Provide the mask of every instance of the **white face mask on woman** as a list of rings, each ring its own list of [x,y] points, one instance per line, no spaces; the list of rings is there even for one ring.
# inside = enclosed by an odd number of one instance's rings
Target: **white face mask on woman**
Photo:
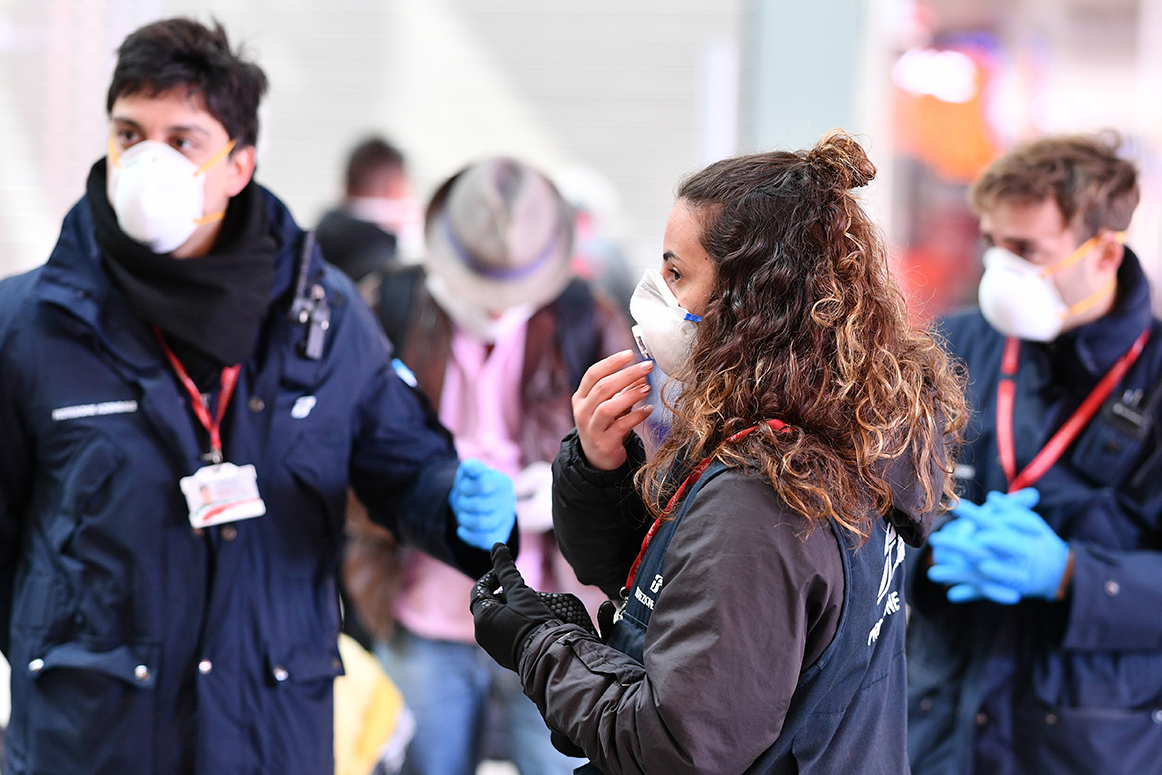
[[[148,140],[137,143],[119,155],[110,138],[107,175],[107,195],[122,230],[133,239],[147,246],[156,253],[170,253],[185,243],[199,225],[223,219],[225,211],[204,215],[205,197],[205,172],[226,157],[234,146],[233,140],[203,165],[197,166],[178,151],[166,143]]]
[[[642,355],[654,360],[659,368],[668,375],[675,375],[686,362],[692,350],[701,318],[680,306],[677,299],[657,270],[647,269],[633,292],[630,302],[630,312],[637,324],[631,329]]]
[[[1049,342],[1059,335],[1069,317],[1084,312],[1098,302],[1115,285],[1115,278],[1073,305],[1066,304],[1051,276],[1078,262],[1089,252],[1097,238],[1093,237],[1084,243],[1063,260],[1047,266],[1036,265],[999,246],[992,247],[985,251],[983,258],[985,269],[979,285],[978,299],[982,315],[993,328],[1003,334],[1028,341]]]

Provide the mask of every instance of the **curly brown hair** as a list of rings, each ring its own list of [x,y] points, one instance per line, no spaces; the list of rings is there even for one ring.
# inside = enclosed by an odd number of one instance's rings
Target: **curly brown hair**
[[[954,368],[933,335],[916,329],[908,322],[904,300],[889,273],[884,242],[850,189],[867,185],[876,170],[856,140],[833,129],[810,151],[761,153],[718,161],[682,181],[677,194],[702,220],[701,242],[716,268],[716,279],[685,372],[672,375],[683,383],[677,397],[663,399],[674,415],[671,436],[638,474],[637,484],[651,513],[660,517],[676,484],[666,473],[710,456],[731,466],[760,470],[786,504],[815,524],[831,518],[853,533],[866,538],[872,514],[886,514],[893,501],[887,472],[895,460],[909,460],[926,497],[925,510],[952,503],[951,458],[966,419],[962,374]],[[722,445],[726,437],[771,418],[782,419],[791,429],[780,433],[765,426],[735,444]]]

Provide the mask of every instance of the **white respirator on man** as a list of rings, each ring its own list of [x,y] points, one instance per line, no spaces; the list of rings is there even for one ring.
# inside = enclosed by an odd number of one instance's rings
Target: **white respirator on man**
[[[685,364],[693,348],[697,333],[697,326],[702,317],[693,314],[681,306],[659,272],[654,269],[647,269],[631,296],[630,312],[637,325],[633,326],[632,332],[639,348],[644,356],[653,360],[664,373],[671,376],[677,374]]]
[[[1080,301],[1070,305],[1064,301],[1052,275],[1073,265],[1085,257],[1096,241],[1096,236],[1084,243],[1063,260],[1047,266],[1033,264],[999,245],[987,249],[983,255],[984,271],[978,290],[978,301],[982,315],[990,325],[1000,333],[1027,341],[1048,342],[1054,340],[1061,332],[1068,318],[1092,307],[1116,283],[1114,279]],[[1124,240],[1123,234],[1118,232],[1117,237]]]
[[[137,143],[119,154],[111,137],[109,144],[107,179],[107,195],[122,230],[134,240],[147,246],[156,253],[169,253],[185,243],[199,225],[223,219],[225,211],[205,215],[205,172],[226,157],[236,144],[232,141],[203,165],[197,166],[177,150],[166,143],[148,140]]]

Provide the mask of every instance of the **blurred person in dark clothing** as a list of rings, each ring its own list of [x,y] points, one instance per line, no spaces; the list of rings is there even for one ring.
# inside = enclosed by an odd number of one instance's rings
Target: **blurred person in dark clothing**
[[[326,213],[316,227],[317,239],[326,260],[343,270],[358,286],[366,301],[374,306],[378,299],[378,287],[382,272],[399,263],[402,254],[415,251],[416,238],[422,227],[422,212],[413,197],[402,152],[383,137],[366,138],[352,149],[346,165],[344,198],[340,206]]]

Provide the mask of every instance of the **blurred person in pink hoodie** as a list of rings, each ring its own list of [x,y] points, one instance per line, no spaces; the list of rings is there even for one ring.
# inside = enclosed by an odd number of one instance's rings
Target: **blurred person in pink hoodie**
[[[575,215],[551,182],[534,168],[510,158],[490,158],[462,169],[438,189],[427,209],[426,229],[428,249],[423,266],[406,266],[386,275],[380,293],[380,320],[421,390],[431,398],[461,455],[475,457],[515,478],[518,496],[518,522],[521,528],[519,567],[538,589],[578,593],[593,610],[604,597],[596,588],[582,586],[558,551],[551,530],[551,461],[572,425],[571,397],[586,369],[595,361],[633,346],[628,323],[611,301],[572,272]],[[554,751],[547,727],[511,672],[499,668],[475,642],[468,601],[472,580],[416,553],[406,553],[398,582],[368,566],[374,561],[348,555],[347,575],[381,579],[350,590],[358,610],[381,608],[392,598],[396,627],[388,640],[381,629],[377,651],[416,716],[417,729],[405,760],[404,773],[471,774],[499,741],[523,775],[570,772],[582,762]],[[382,610],[368,610],[365,619],[384,619]]]

